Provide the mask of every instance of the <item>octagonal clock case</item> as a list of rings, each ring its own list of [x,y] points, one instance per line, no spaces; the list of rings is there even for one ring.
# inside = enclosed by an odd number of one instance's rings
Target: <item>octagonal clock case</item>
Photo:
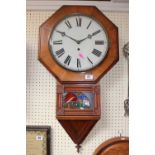
[[[39,29],[39,60],[49,71],[57,80],[57,104],[56,102],[57,115],[56,117],[60,123],[69,135],[73,141],[77,144],[77,149],[79,152],[80,145],[87,135],[92,128],[100,118],[100,90],[99,81],[116,63],[119,59],[118,40],[118,30],[117,26],[112,23],[100,10],[93,6],[63,6],[54,13],[54,14],[41,25]]]

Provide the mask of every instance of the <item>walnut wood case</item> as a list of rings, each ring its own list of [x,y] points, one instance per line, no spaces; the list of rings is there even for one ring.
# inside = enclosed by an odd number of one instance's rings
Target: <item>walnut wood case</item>
[[[91,130],[100,118],[100,88],[98,84],[94,84],[90,85],[91,84],[86,85],[80,84],[65,85],[58,83],[57,84],[57,111],[56,109],[57,116],[56,116],[58,120],[62,126],[77,146],[77,147],[81,147],[78,145],[80,145]],[[67,91],[68,93],[73,92],[81,92],[86,93],[84,92],[89,92],[94,94],[94,98],[93,103],[94,101],[94,105],[93,109],[89,110],[81,109],[66,110],[63,108],[62,101],[62,94]]]
[[[73,141],[77,144],[77,149],[79,153],[80,145],[93,127],[100,118],[100,89],[98,83],[101,78],[114,66],[119,59],[118,38],[118,30],[117,26],[110,21],[101,11],[94,6],[63,6],[58,10],[48,19],[40,26],[39,31],[39,60],[49,71],[58,81],[57,88],[57,109],[56,116],[58,120],[62,126],[66,131]],[[79,14],[89,16],[93,18],[99,22],[101,26],[103,26],[107,33],[109,44],[107,54],[103,61],[93,69],[82,72],[77,72],[68,70],[59,65],[55,60],[52,55],[49,46],[49,41],[51,34],[58,23],[67,16],[73,15],[71,14]],[[67,110],[62,107],[62,94],[66,91],[72,92],[81,91],[92,92],[95,94],[94,105],[94,109],[84,110],[79,110],[73,109]],[[93,78],[85,78],[90,75]]]
[[[42,64],[54,75],[59,82],[64,84],[71,83],[97,83],[102,76],[117,62],[119,58],[118,43],[118,30],[117,26],[112,23],[102,12],[95,7],[93,6],[63,6],[58,10],[48,19],[40,26],[39,33],[39,59]],[[108,51],[106,57],[99,65],[92,69],[84,72],[76,72],[68,70],[59,65],[55,60],[52,55],[49,48],[49,39],[52,32],[53,31],[56,24],[67,16],[71,15],[74,14],[82,14],[88,16],[90,16],[99,22],[101,26],[103,26],[106,31],[108,36],[109,44]],[[86,79],[85,76],[90,74],[93,75],[93,79]]]

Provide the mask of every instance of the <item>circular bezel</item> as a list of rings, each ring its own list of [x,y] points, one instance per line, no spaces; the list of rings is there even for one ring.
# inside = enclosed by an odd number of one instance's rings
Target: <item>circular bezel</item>
[[[91,16],[81,13],[73,13],[70,15],[65,16],[58,21],[53,28],[53,29],[50,35],[48,43],[49,50],[52,56],[56,62],[57,64],[66,69],[71,71],[78,72],[82,72],[89,71],[95,68],[103,62],[103,61],[106,57],[108,52],[109,46],[109,39],[108,34],[104,26],[97,20]],[[64,20],[70,17],[74,17],[72,16],[84,16],[89,18],[96,22],[99,26],[100,24],[100,26],[104,32],[107,40],[107,47],[105,51],[105,55],[103,57],[98,63],[91,67],[87,69],[83,69],[77,70],[69,68],[61,64],[57,59],[53,53],[54,52],[53,49],[52,45],[50,45],[50,39],[52,38],[53,34],[53,33],[55,29],[59,24],[60,23]]]

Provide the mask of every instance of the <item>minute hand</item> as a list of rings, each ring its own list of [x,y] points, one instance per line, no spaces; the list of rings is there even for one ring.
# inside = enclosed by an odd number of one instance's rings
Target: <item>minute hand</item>
[[[63,32],[57,30],[56,32],[60,33],[61,35],[66,37],[69,38],[77,43],[79,43],[79,41],[65,34],[67,33]]]
[[[79,41],[65,34],[65,36],[76,42],[78,45],[79,43]]]

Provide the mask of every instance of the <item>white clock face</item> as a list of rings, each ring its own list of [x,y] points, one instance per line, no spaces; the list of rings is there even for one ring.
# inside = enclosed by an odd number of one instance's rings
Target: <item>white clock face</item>
[[[56,25],[50,37],[49,44],[50,50],[53,56],[58,63],[58,64],[67,69],[74,71],[84,71],[89,70],[97,66],[105,57],[107,53],[108,47],[108,38],[105,30],[104,29],[97,21],[90,17],[82,15],[74,15],[65,18]]]

